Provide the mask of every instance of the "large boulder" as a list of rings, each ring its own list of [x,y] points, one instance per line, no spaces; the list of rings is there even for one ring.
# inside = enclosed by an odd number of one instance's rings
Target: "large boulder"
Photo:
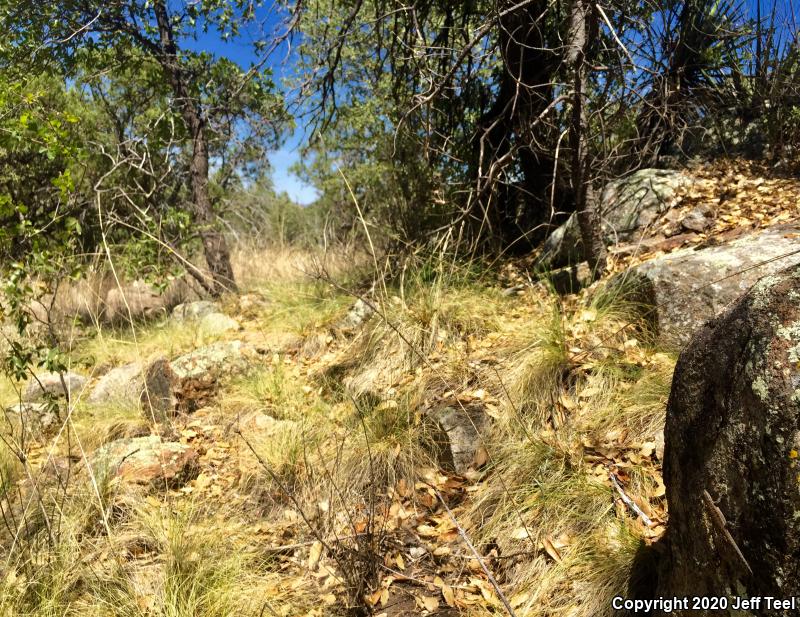
[[[680,189],[692,183],[691,177],[680,171],[655,169],[644,169],[608,183],[602,191],[599,206],[604,239],[607,245],[635,240],[663,213],[680,203]],[[581,262],[583,249],[576,215],[572,214],[564,224],[554,230],[544,243],[542,258],[550,267],[556,268]]]
[[[95,472],[101,474],[111,474],[124,483],[160,488],[175,488],[196,477],[199,469],[197,452],[188,446],[175,442],[164,441],[158,436],[148,436],[123,439],[106,444],[96,451],[90,461]]]
[[[55,372],[46,372],[37,374],[29,381],[23,394],[23,401],[28,402],[32,402],[39,401],[47,395],[55,397],[65,397],[69,395],[70,399],[75,399],[81,394],[87,383],[87,378],[74,372],[67,371],[63,373]]]
[[[800,596],[800,457],[800,266],[794,266],[775,275],[764,277],[738,302],[700,330],[680,356],[675,372],[667,410],[664,473],[669,511],[669,523],[656,588],[648,597],[720,596],[749,598],[770,596],[783,599]],[[669,615],[797,615],[797,610],[772,610],[764,603],[747,611],[679,609]]]
[[[797,239],[800,228],[782,227],[771,229],[735,240],[728,244],[696,250],[683,249],[640,264],[617,277],[612,284],[631,297],[646,313],[658,334],[660,343],[667,348],[681,349],[702,325],[747,291],[760,277],[777,272],[800,261],[800,243]]]

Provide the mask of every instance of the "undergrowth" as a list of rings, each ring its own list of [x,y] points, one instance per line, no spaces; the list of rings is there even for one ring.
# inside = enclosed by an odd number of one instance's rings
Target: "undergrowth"
[[[258,264],[242,283],[252,302],[229,298],[221,303],[244,327],[221,338],[243,338],[268,350],[250,369],[216,385],[216,394],[192,415],[175,417],[167,427],[154,425],[137,406],[75,401],[59,435],[40,435],[27,470],[13,449],[0,443],[0,476],[5,497],[15,490],[28,496],[30,521],[12,528],[3,545],[14,546],[1,568],[0,613],[7,615],[313,615],[376,612],[397,571],[413,567],[413,576],[467,590],[490,569],[518,615],[609,615],[610,597],[623,592],[635,554],[658,535],[619,502],[610,474],[657,519],[664,508],[659,463],[654,454],[675,358],[656,349],[636,309],[618,290],[605,291],[601,284],[576,296],[558,297],[544,284],[530,281],[504,293],[505,274],[440,256],[413,259],[400,267],[392,279],[347,282],[345,263],[320,265],[320,258],[284,251],[278,260],[256,259],[251,251],[237,256],[237,265]],[[150,433],[181,441],[199,451],[200,474],[184,487],[160,493],[128,490],[109,474],[90,482],[83,462],[101,445],[122,438]],[[93,372],[160,354],[171,357],[214,341],[193,327],[164,320],[127,329],[104,330],[78,340],[72,351],[72,363]],[[481,408],[491,420],[481,431],[479,456],[461,476],[445,465],[436,409],[463,409]],[[67,490],[55,482],[43,483],[40,496],[26,484],[40,461],[57,459],[73,465]],[[424,537],[436,559],[420,560],[392,539],[401,529],[410,545]],[[487,605],[463,603],[463,614],[504,611],[491,585],[481,592]],[[33,521],[39,511],[53,514],[59,533],[48,539]],[[355,327],[344,318],[358,298],[367,309]],[[7,405],[19,399],[12,387],[0,390]],[[470,557],[464,537],[472,541],[484,563]],[[444,555],[466,555],[456,568]]]

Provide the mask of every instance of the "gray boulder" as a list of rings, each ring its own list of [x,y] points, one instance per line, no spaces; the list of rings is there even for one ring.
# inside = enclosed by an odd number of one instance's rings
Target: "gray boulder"
[[[150,319],[168,314],[174,300],[173,294],[162,291],[143,281],[138,280],[119,286],[114,286],[107,293],[104,304],[104,318],[111,323],[123,323],[132,320]]]
[[[237,321],[221,312],[214,302],[202,300],[178,305],[173,309],[171,320],[176,323],[196,323],[201,331],[206,334],[215,335],[222,334],[226,332],[239,330],[240,326]]]
[[[611,284],[630,296],[644,311],[657,333],[661,344],[668,348],[679,349],[686,345],[694,333],[707,321],[719,313],[749,289],[762,276],[774,273],[800,262],[800,243],[797,238],[800,228],[780,227],[743,237],[723,245],[700,249],[682,249],[641,264],[616,277]]]
[[[800,486],[798,482],[800,442],[800,266],[762,278],[743,298],[700,330],[680,356],[673,379],[666,415],[664,475],[669,513],[668,531],[661,545],[656,588],[646,593],[647,598],[696,596],[789,599],[800,595]],[[764,602],[753,610],[678,610],[669,616],[797,615],[797,609],[769,609]]]
[[[171,319],[176,322],[193,321],[197,321],[209,314],[218,313],[219,309],[215,303],[207,300],[201,300],[192,302],[179,304],[172,309]]]
[[[234,319],[222,313],[215,312],[204,315],[199,322],[199,329],[204,333],[210,335],[218,335],[233,331],[238,331],[241,325]]]
[[[153,411],[159,418],[169,414],[175,407],[175,386],[176,378],[167,359],[163,356],[147,363],[135,362],[113,369],[100,378],[89,395],[88,401],[92,403],[114,402],[119,404],[140,405],[149,417]]]
[[[61,373],[55,372],[47,372],[38,374],[29,381],[23,394],[23,400],[26,402],[33,402],[41,400],[47,394],[57,397],[64,397],[68,394],[71,399],[77,398],[81,394],[87,383],[87,378],[76,373],[70,372],[63,373],[63,380]]]
[[[673,170],[645,169],[608,183],[602,191],[600,199],[600,211],[604,238],[607,245],[636,240],[661,214],[680,203],[679,190],[692,182],[692,178],[682,172]],[[565,223],[553,231],[544,243],[541,259],[551,267],[560,267],[581,261],[583,248],[576,217],[574,213]]]
[[[246,370],[252,362],[254,351],[240,341],[229,341],[216,343],[195,350],[183,355],[172,361],[171,366],[178,379],[183,380],[192,379],[213,380],[224,375],[237,373]]]

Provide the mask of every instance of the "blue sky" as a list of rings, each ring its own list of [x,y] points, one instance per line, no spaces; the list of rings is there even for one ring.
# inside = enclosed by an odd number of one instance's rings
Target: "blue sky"
[[[300,160],[300,148],[304,133],[301,126],[293,134],[287,136],[281,148],[271,153],[269,159],[272,169],[272,181],[277,192],[285,192],[297,203],[306,205],[314,201],[319,194],[314,187],[304,182],[290,171],[291,166]],[[224,42],[216,31],[212,30],[205,34],[200,34],[197,41],[186,41],[187,46],[197,50],[202,50],[221,57],[226,57],[246,68],[258,59],[250,42],[256,37],[252,32],[243,32],[234,41]],[[267,63],[273,73],[273,78],[279,86],[284,79],[293,76],[293,64],[292,57],[287,55],[287,49],[285,45],[273,53]],[[260,19],[264,20],[264,30],[267,32],[279,25],[280,17],[265,7],[258,11]]]

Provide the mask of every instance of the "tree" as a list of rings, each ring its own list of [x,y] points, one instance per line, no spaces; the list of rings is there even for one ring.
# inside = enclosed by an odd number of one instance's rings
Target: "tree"
[[[572,0],[569,16],[569,24],[565,55],[565,62],[572,75],[572,114],[570,124],[570,138],[572,154],[571,168],[572,184],[577,218],[581,233],[585,258],[595,278],[605,269],[606,248],[602,237],[601,223],[592,183],[591,158],[586,141],[586,135],[589,129],[589,116],[587,112],[585,98],[590,94],[587,70],[588,61],[587,56],[597,32],[598,25],[593,4],[590,0]]]
[[[113,61],[103,68],[110,71],[116,65],[128,63],[143,54],[155,62],[169,88],[171,104],[182,120],[185,137],[190,144],[189,175],[192,214],[213,281],[204,284],[214,296],[236,288],[227,242],[216,224],[209,182],[211,137],[221,120],[233,132],[240,131],[239,120],[263,124],[258,132],[261,137],[276,139],[285,118],[266,71],[256,63],[247,71],[228,61],[187,49],[184,44],[210,29],[217,29],[223,39],[235,38],[243,27],[257,23],[253,4],[244,0],[174,3],[163,0],[68,0],[43,6],[29,1],[19,3],[3,15],[3,24],[20,56],[33,51],[33,59],[43,66],[57,62],[67,75],[75,75],[82,52],[113,51]],[[32,42],[45,39],[49,44],[37,48]],[[258,48],[263,50],[265,43],[259,38]]]

